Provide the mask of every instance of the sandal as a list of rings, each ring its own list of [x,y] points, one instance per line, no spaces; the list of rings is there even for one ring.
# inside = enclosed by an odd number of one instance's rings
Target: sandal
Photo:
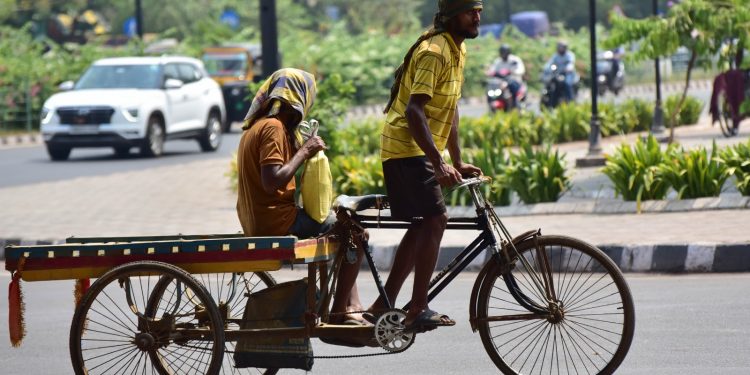
[[[429,331],[441,326],[453,326],[457,323],[447,315],[436,312],[428,308],[420,312],[417,316],[414,321],[408,324],[405,324],[404,332],[407,333],[413,332],[418,333]]]

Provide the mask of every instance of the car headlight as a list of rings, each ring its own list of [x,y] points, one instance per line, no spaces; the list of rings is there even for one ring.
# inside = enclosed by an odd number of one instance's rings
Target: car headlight
[[[131,108],[129,109],[123,110],[123,114],[127,121],[132,122],[136,122],[138,118],[138,109],[136,108]]]
[[[45,107],[43,107],[40,115],[41,123],[46,124],[51,120],[52,115],[54,112],[51,108]]]

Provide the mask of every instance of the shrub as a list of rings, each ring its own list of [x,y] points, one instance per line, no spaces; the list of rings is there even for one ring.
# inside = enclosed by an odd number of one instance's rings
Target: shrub
[[[377,155],[380,151],[380,138],[384,121],[382,118],[369,117],[361,120],[353,121],[345,125],[339,126],[335,133],[334,137],[335,141],[329,146],[331,155]]]
[[[704,105],[700,100],[689,95],[685,100],[676,119],[676,126],[689,125],[696,124],[698,121]],[[667,97],[665,104],[665,119],[669,122],[674,113],[681,96],[678,94]]]
[[[585,106],[577,105],[574,103],[563,103],[551,112],[542,112],[545,119],[543,127],[543,137],[542,141],[545,143],[556,143],[587,139],[589,134],[591,112]]]
[[[483,148],[487,145],[505,147],[526,144],[538,144],[539,142],[542,119],[530,112],[513,111],[508,113],[502,112],[482,116],[475,118],[462,118],[459,128],[459,137],[462,148]]]
[[[382,194],[386,193],[383,177],[382,166],[381,161],[379,156],[375,155],[364,156],[360,155],[339,155],[330,160],[332,176],[334,185],[334,195],[344,194],[349,195]]]
[[[726,164],[717,155],[715,141],[709,154],[703,146],[693,150],[674,150],[667,155],[668,160],[660,167],[660,172],[668,183],[678,193],[678,199],[690,199],[702,197],[718,196],[725,182],[730,175]]]
[[[653,104],[641,99],[631,99],[626,100],[619,105],[619,110],[623,117],[621,127],[624,133],[628,133],[636,131],[646,131],[650,129],[653,119]]]
[[[600,128],[601,136],[605,137],[624,133],[621,124],[622,115],[621,108],[616,107],[612,104],[608,103],[601,103],[598,107],[598,112],[600,123]],[[591,114],[591,106],[588,104],[583,105],[584,110]]]
[[[638,139],[632,147],[624,143],[617,149],[613,155],[606,155],[607,162],[602,171],[613,183],[616,195],[621,196],[628,201],[636,201],[640,212],[640,202],[644,200],[665,199],[669,186],[661,175],[659,166],[665,162],[665,154],[661,149],[659,143],[653,136],[649,136],[645,143]],[[667,153],[671,152],[672,145],[670,148]]]
[[[481,169],[485,175],[492,177],[492,183],[481,185],[484,195],[494,204],[500,206],[505,206],[510,205],[510,190],[507,185],[506,167],[508,163],[508,158],[503,148],[489,145],[480,149],[471,149],[463,150],[462,154],[462,158],[464,162],[473,164]],[[447,200],[450,205],[467,205],[471,204],[471,196],[467,189],[455,189],[450,194]]]
[[[508,183],[512,190],[516,192],[521,200],[527,204],[543,202],[555,202],[570,186],[570,182],[566,174],[564,155],[561,156],[556,149],[553,153],[549,145],[542,149],[534,151],[530,145],[526,145],[517,153],[511,154],[507,172]]]
[[[745,196],[750,196],[750,139],[747,143],[743,143],[724,149],[721,154],[721,158],[726,164],[728,168],[727,173],[736,177],[736,186],[740,193]]]
[[[320,127],[319,134],[332,150],[331,155],[335,154],[339,145],[336,139],[336,131],[342,123],[343,118],[350,106],[354,98],[354,86],[352,82],[344,80],[341,75],[334,73],[322,79],[318,78],[318,83],[317,96],[308,117],[316,119],[320,122]]]

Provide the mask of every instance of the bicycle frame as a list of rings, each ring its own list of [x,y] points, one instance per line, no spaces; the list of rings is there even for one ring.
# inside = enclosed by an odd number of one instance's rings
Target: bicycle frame
[[[478,185],[485,180],[481,178],[468,179],[458,187],[468,187],[475,205],[477,216],[465,218],[449,218],[446,229],[469,230],[479,230],[480,234],[443,268],[429,283],[428,296],[428,302],[432,300],[466,268],[478,256],[486,250],[492,251],[493,255],[491,259],[502,262],[507,267],[504,278],[514,298],[524,307],[535,315],[544,314],[549,314],[547,307],[538,305],[520,291],[512,275],[510,264],[519,255],[515,249],[515,244],[530,237],[541,235],[538,230],[525,233],[513,239],[494,211],[494,208],[479,191]],[[354,223],[362,228],[408,229],[413,223],[375,216],[361,215],[350,212],[349,217]],[[372,273],[380,296],[388,308],[394,308],[393,304],[388,300],[379,274],[375,266],[371,251],[368,245],[364,242],[364,254]],[[548,274],[550,269],[547,258],[542,260],[541,268],[544,272],[544,280],[535,280],[537,286],[550,302],[555,300],[554,289],[551,285],[552,281]],[[410,308],[411,300],[402,307],[405,312]],[[522,262],[527,267],[531,267],[521,256]],[[503,234],[501,239],[495,231]]]

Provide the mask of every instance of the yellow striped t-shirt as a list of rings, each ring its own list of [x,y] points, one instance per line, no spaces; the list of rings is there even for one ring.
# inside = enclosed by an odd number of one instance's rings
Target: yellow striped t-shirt
[[[463,43],[458,48],[449,33],[440,33],[422,42],[415,51],[402,79],[397,96],[386,116],[386,122],[381,137],[381,158],[384,162],[389,159],[402,158],[425,155],[417,144],[409,130],[405,112],[410,95],[415,94],[425,94],[431,97],[425,106],[425,113],[432,137],[438,150],[442,152],[445,148],[456,111],[457,103],[461,95],[461,89],[463,82],[463,73],[466,50]]]

